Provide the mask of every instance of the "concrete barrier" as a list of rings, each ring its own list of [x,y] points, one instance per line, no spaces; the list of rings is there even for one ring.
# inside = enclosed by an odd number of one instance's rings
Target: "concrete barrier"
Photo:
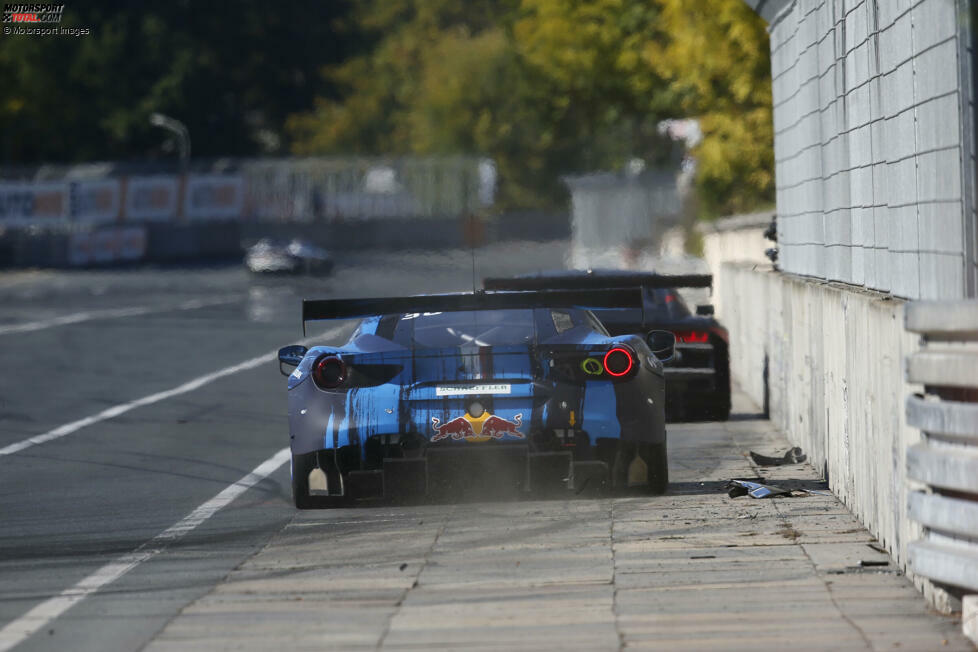
[[[922,440],[912,445],[907,452],[907,471],[909,480],[917,482],[919,487],[908,495],[909,516],[924,527],[924,535],[908,545],[909,562],[914,572],[949,587],[951,593],[960,596],[964,591],[978,592],[978,300],[962,300],[953,302],[919,301],[907,304],[905,316],[906,329],[921,336],[921,349],[907,358],[907,380],[924,385],[924,393],[909,395],[906,400],[907,423],[925,433]],[[974,618],[973,614],[965,614],[966,626]],[[970,611],[978,611],[972,599]],[[973,641],[978,637],[972,630]]]
[[[765,256],[765,250],[776,245],[765,238],[764,233],[774,217],[773,211],[761,212],[730,217],[698,225],[703,241],[703,256],[712,274],[717,279],[722,272],[721,266],[727,262],[741,262],[759,266],[763,269],[769,269],[771,261]],[[717,292],[713,302],[719,315],[722,311],[723,297]]]
[[[904,380],[903,361],[919,352],[918,338],[904,329],[904,302],[881,294],[761,269],[751,263],[723,263],[717,272],[714,286],[719,306],[718,317],[729,328],[732,377],[756,402],[767,406],[772,421],[786,433],[791,443],[804,448],[811,462],[824,474],[832,489],[866,526],[938,609],[947,612],[958,607],[954,597],[916,572],[911,563],[911,543],[923,539],[923,525],[907,513],[912,496],[907,484],[907,469],[924,438],[908,419],[904,399],[922,390],[920,386]],[[971,416],[952,410],[945,415],[949,423]]]

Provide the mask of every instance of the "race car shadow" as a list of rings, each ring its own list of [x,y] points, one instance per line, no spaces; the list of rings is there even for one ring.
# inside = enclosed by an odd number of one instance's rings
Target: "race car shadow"
[[[510,488],[497,488],[488,490],[484,488],[472,487],[460,490],[456,487],[432,491],[425,495],[406,496],[375,496],[347,499],[318,497],[312,502],[317,509],[337,508],[372,508],[420,506],[425,505],[459,505],[483,503],[503,503],[567,501],[581,501],[626,498],[647,498],[653,500],[662,496],[675,494],[671,484],[666,494],[654,494],[643,488],[610,488],[605,484],[595,482],[569,489],[552,487],[526,490]]]

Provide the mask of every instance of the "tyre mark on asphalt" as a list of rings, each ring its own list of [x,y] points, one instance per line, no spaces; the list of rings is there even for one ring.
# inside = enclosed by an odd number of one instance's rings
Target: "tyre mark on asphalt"
[[[185,536],[252,487],[276,471],[290,459],[290,448],[283,448],[259,465],[252,471],[198,507],[185,517],[133,551],[123,555],[103,566],[71,587],[37,605],[25,614],[0,630],[0,652],[5,652],[18,645],[83,599],[119,578],[140,564],[162,553],[169,545]]]
[[[117,417],[134,409],[152,404],[193,391],[221,378],[254,368],[277,359],[277,350],[276,350],[226,368],[204,375],[171,389],[156,393],[125,403],[113,406],[93,415],[60,426],[43,434],[33,436],[0,449],[0,457],[14,454],[38,445],[70,435],[89,426]],[[346,327],[336,327],[316,336],[301,340],[299,344],[308,344],[319,340],[336,336]]]
[[[154,306],[139,306],[79,312],[43,320],[0,326],[0,335],[29,332],[94,320],[112,319],[175,311],[194,310],[207,307],[232,303],[240,301],[240,297],[209,300],[195,299],[186,301],[176,305],[164,307]]]

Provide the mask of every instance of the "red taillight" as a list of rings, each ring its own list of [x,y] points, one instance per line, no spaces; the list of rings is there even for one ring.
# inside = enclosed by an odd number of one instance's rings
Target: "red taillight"
[[[347,374],[347,369],[346,365],[339,357],[331,355],[323,355],[316,360],[313,366],[312,373],[315,384],[322,389],[334,389],[342,384],[346,380]]]
[[[709,332],[693,331],[678,331],[675,333],[677,341],[685,343],[707,343],[709,339]]]
[[[627,375],[632,369],[634,365],[634,359],[632,353],[627,349],[620,347],[614,347],[604,355],[603,364],[606,372],[613,377],[621,377]]]

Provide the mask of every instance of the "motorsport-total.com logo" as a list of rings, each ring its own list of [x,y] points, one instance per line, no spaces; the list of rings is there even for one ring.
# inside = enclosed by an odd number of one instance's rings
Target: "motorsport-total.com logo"
[[[61,22],[65,4],[14,3],[4,4],[2,23],[52,23],[57,24]]]
[[[3,30],[4,35],[34,35],[38,36],[59,35],[80,36],[90,34],[90,28],[57,27],[62,21],[65,4],[43,3],[6,3],[4,7],[2,16]],[[16,25],[10,28],[10,24]],[[45,25],[55,25],[50,27]]]

